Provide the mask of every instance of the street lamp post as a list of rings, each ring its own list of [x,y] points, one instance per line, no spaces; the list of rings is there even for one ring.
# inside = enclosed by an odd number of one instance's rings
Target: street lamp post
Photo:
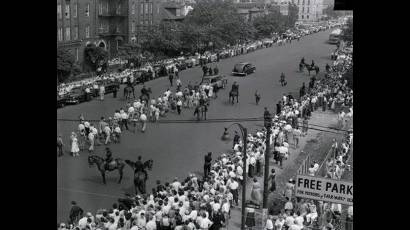
[[[271,124],[271,119],[269,115],[269,121],[265,121],[265,126],[266,130],[267,130],[265,143],[266,143],[265,159],[264,178],[264,183],[263,202],[263,208],[266,209],[268,205],[267,206],[268,197],[269,191],[268,193],[269,185],[268,187],[269,181],[268,182],[269,168],[269,158],[270,148]]]
[[[233,123],[227,128],[226,129],[226,130],[230,128],[231,126],[236,125],[239,127],[242,135],[243,147],[243,159],[242,157],[243,163],[243,173],[242,178],[243,176],[242,187],[242,199],[241,203],[242,208],[241,213],[241,230],[245,230],[245,217],[246,197],[246,180],[247,176],[246,173],[247,149],[247,129],[240,124],[238,123]]]

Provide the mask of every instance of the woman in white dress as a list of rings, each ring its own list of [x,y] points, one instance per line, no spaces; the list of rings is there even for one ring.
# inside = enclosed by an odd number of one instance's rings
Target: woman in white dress
[[[71,150],[72,156],[79,156],[79,151],[80,151],[79,149],[77,136],[75,132],[72,132],[70,139],[71,137]]]

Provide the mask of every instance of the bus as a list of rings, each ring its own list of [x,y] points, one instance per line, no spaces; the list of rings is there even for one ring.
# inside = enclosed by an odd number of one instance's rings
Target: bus
[[[329,36],[329,41],[327,41],[331,44],[338,44],[341,38],[342,34],[342,30],[341,29],[337,29],[333,31],[332,31]]]

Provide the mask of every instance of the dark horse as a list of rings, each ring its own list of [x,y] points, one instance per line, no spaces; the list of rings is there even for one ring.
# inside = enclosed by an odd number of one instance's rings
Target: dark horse
[[[310,72],[313,71],[315,71],[316,75],[317,75],[319,71],[319,67],[315,65],[315,66],[312,67],[311,65],[300,63],[299,65],[299,69],[301,73],[305,67],[306,68],[308,72],[308,73],[310,77]]]
[[[150,93],[151,95],[152,91],[150,87],[146,90],[146,93],[142,93],[140,97],[140,98],[141,101],[145,101],[147,105],[150,98]]]
[[[133,169],[134,173],[134,185],[136,194],[138,194],[138,190],[141,194],[145,194],[146,192],[146,181],[148,178],[148,177],[143,171],[147,169],[152,171],[153,161],[152,159],[149,160],[143,163],[143,170],[140,170],[136,171],[136,163],[129,160],[125,160],[126,163]]]
[[[90,167],[95,164],[97,165],[97,169],[99,170],[102,176],[103,182],[105,185],[106,183],[105,175],[106,169],[106,164],[105,160],[101,157],[96,155],[90,155],[88,158],[88,163]],[[123,175],[123,171],[125,164],[121,158],[117,158],[114,160],[115,164],[110,164],[108,168],[108,171],[111,171],[118,170],[119,172],[120,177],[118,183],[121,183]]]
[[[135,100],[135,93],[134,86],[130,84],[129,84],[124,88],[123,95],[125,99],[126,100],[131,99],[131,93],[132,95]]]
[[[230,92],[229,93],[229,100],[233,105],[234,103],[234,98],[236,97],[237,104],[238,103],[239,103],[238,99],[239,95],[239,87],[235,82],[232,86],[232,88]]]

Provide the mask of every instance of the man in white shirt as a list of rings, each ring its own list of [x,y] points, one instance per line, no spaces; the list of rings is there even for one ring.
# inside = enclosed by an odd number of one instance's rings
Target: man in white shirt
[[[273,221],[273,216],[269,215],[268,219],[267,217],[266,227],[265,225],[265,230],[273,230],[274,228],[273,223],[272,219]]]
[[[155,222],[153,217],[152,216],[148,218],[151,219],[147,222],[146,226],[146,230],[155,230],[157,229],[156,222]]]
[[[239,183],[235,180],[232,178],[231,177],[227,183],[227,185],[231,192],[233,196],[233,198],[235,205],[238,205],[238,200],[239,196],[238,191]]]
[[[285,220],[282,215],[279,215],[278,219],[275,221],[275,230],[282,230],[285,223]]]

